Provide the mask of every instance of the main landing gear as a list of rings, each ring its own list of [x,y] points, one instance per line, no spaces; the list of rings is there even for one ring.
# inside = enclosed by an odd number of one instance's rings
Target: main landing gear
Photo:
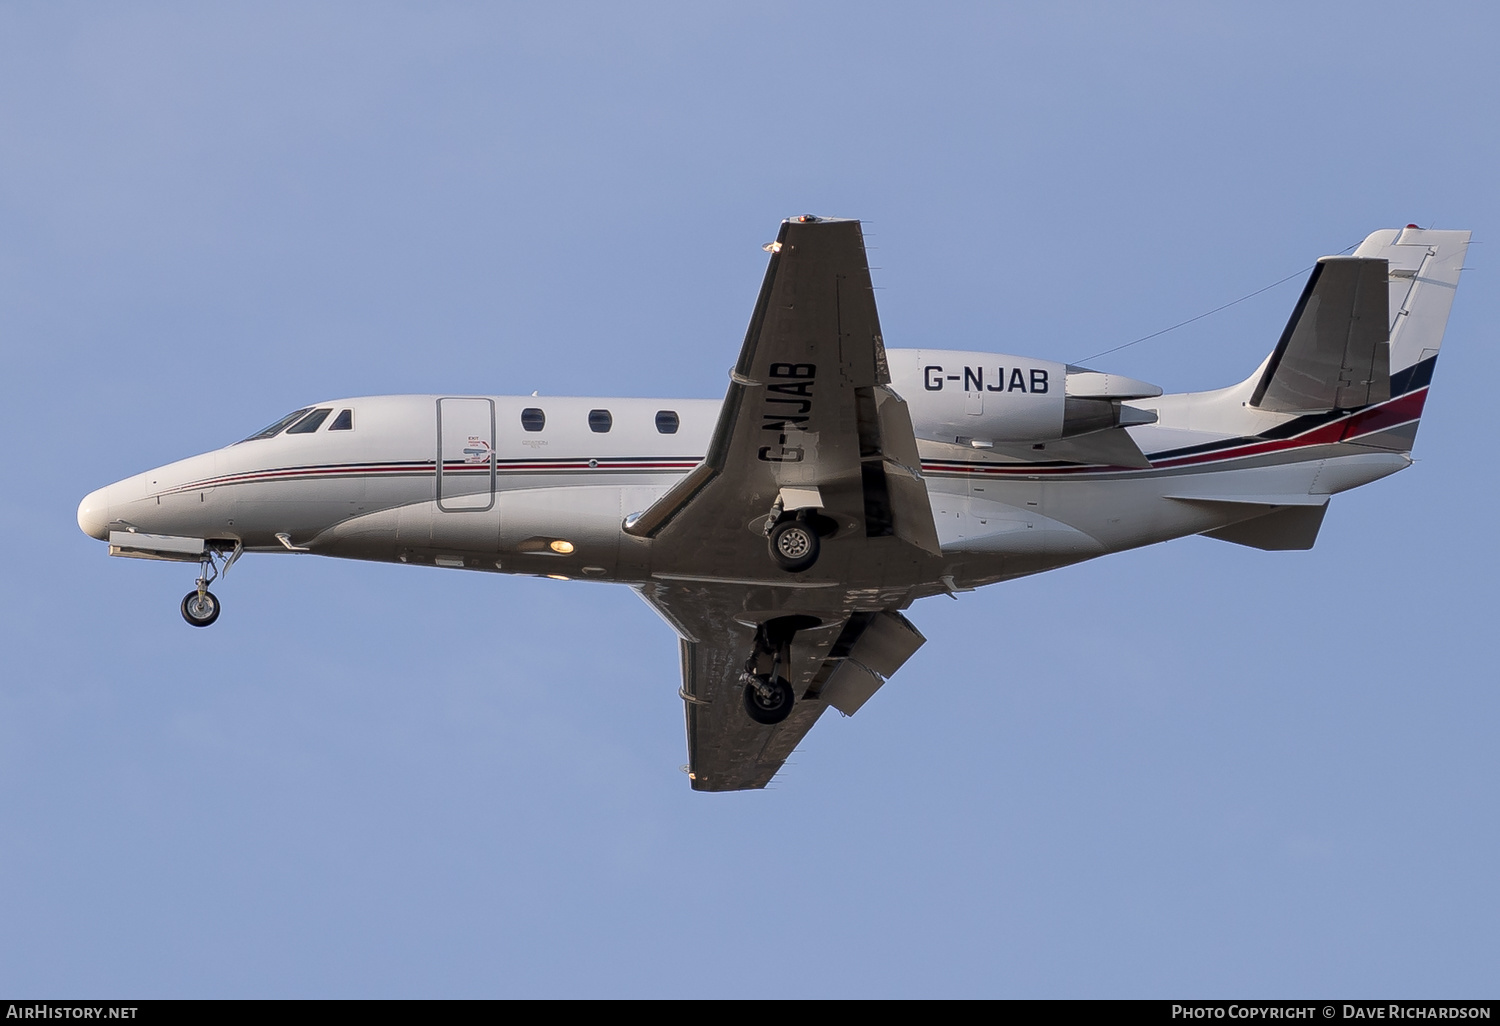
[[[765,531],[771,556],[781,569],[790,573],[800,573],[812,568],[820,555],[820,538],[835,533],[836,522],[812,508],[802,508],[792,512],[784,512],[779,497],[767,518]]]
[[[795,694],[785,675],[790,673],[790,649],[792,639],[797,630],[817,626],[820,621],[809,616],[784,616],[765,622],[757,628],[753,651],[746,663],[742,679],[744,683],[743,699],[746,712],[753,721],[765,725],[773,725],[781,722],[789,716],[795,704]]]
[[[805,518],[782,521],[773,527],[768,537],[771,554],[782,569],[792,573],[799,573],[812,567],[818,558],[820,547],[819,536]]]
[[[756,722],[766,725],[773,725],[782,721],[789,715],[794,705],[795,697],[790,684],[780,676],[759,675],[749,674],[744,693],[744,702],[747,714]]]
[[[201,571],[194,591],[188,593],[181,602],[180,611],[185,621],[193,627],[208,627],[218,619],[221,609],[220,601],[208,589],[208,585],[222,575],[227,575],[228,570],[244,551],[242,543],[236,542],[232,551],[226,558],[223,552],[211,545],[206,548],[201,563]],[[218,562],[219,558],[224,559],[221,566]]]

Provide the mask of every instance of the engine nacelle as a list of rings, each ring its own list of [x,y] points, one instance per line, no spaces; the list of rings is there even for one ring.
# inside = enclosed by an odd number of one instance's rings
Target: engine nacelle
[[[1124,400],[1159,396],[1163,390],[1151,384],[1056,362],[999,354],[925,349],[887,351],[893,388],[907,401],[917,438],[982,446],[1002,442],[1044,442],[1122,426],[1155,422],[1155,414],[1122,406]]]

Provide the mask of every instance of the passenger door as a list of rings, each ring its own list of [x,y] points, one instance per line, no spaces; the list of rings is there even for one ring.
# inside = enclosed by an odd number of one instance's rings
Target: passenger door
[[[437,400],[437,445],[438,459],[436,492],[438,509],[447,512],[483,511],[493,509],[496,477],[494,401],[487,398],[445,397]]]

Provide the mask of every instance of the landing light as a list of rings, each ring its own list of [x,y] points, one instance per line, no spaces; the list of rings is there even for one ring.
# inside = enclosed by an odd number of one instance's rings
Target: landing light
[[[559,539],[551,542],[549,547],[556,553],[565,555],[570,554],[574,551],[574,547],[571,542]]]

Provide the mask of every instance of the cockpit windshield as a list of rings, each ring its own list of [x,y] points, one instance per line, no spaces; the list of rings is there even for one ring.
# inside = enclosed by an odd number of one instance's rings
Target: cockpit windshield
[[[285,416],[266,428],[242,440],[242,442],[271,438],[280,433],[290,425],[309,412],[312,408],[308,407],[297,410]]]
[[[332,411],[330,407],[315,410],[287,430],[287,434],[315,433]]]

